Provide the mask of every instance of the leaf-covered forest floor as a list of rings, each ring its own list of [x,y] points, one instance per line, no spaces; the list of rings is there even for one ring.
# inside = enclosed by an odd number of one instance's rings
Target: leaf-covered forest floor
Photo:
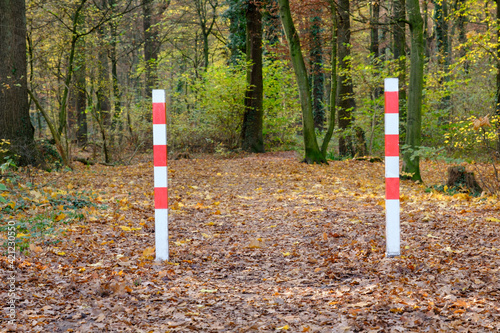
[[[29,176],[35,187],[8,183],[7,203],[2,204],[3,225],[9,220],[28,221],[18,233],[18,247],[24,247],[15,262],[17,330],[23,332],[351,332],[495,332],[500,330],[500,204],[497,198],[485,197],[475,198],[462,194],[451,196],[425,190],[425,186],[403,181],[401,185],[401,257],[385,258],[384,164],[364,161],[331,161],[328,166],[302,164],[295,153],[269,153],[233,159],[202,158],[169,161],[170,222],[170,262],[154,262],[153,176],[150,156],[144,156],[132,166],[86,166],[76,163],[73,172],[34,172]],[[422,173],[427,185],[445,183],[446,164],[423,162]],[[0,265],[4,283],[10,268],[4,247]],[[1,301],[4,308],[8,286],[3,283]],[[5,242],[7,232],[0,231]],[[10,328],[1,324],[2,332]]]

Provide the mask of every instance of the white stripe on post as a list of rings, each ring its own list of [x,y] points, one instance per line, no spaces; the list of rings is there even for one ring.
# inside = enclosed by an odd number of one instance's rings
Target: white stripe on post
[[[153,98],[153,137],[154,167],[154,185],[155,207],[155,244],[156,260],[169,260],[168,235],[168,179],[167,156],[167,136],[166,115],[165,94],[165,90],[153,90],[152,94]]]
[[[385,177],[388,178],[398,178],[399,176],[399,157],[395,156],[386,156],[385,159]]]
[[[400,200],[386,200],[386,256],[389,257],[400,256],[400,216],[399,212],[400,208]]]
[[[165,146],[167,145],[167,141],[166,124],[153,124],[153,145],[160,146]]]
[[[161,167],[154,167],[154,187],[157,188],[167,188],[168,186],[168,181],[167,176],[168,170],[167,172],[167,167],[163,167],[159,166]]]
[[[165,260],[169,260],[168,232],[168,209],[155,209],[155,244],[156,260],[159,261]]]
[[[155,89],[152,91],[153,103],[166,103],[165,92],[163,89]]]
[[[386,113],[384,119],[385,117],[385,134],[388,135],[399,135],[399,113]]]
[[[400,212],[399,189],[399,90],[397,78],[389,78],[384,80],[385,96],[385,166],[386,188],[386,256],[391,257],[400,255]]]

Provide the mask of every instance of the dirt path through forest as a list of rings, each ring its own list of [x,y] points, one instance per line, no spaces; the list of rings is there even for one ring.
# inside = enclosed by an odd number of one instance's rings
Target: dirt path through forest
[[[500,330],[500,285],[499,264],[500,203],[494,198],[472,198],[466,195],[447,196],[434,192],[425,192],[425,186],[401,182],[402,257],[385,259],[384,172],[383,163],[352,161],[331,162],[328,166],[304,165],[293,152],[231,159],[210,158],[174,161],[170,163],[170,263],[153,262],[154,233],[152,164],[148,160],[129,167],[77,166],[74,172],[40,173],[35,176],[35,183],[51,184],[37,191],[43,194],[59,189],[93,194],[93,205],[83,209],[84,219],[68,222],[55,237],[63,241],[58,243],[39,240],[26,255],[19,256],[16,271],[19,299],[17,305],[18,330],[24,332],[262,332],[445,332],[449,331],[492,332]],[[444,165],[423,163],[423,177],[431,183],[444,182]],[[2,256],[2,268],[7,265]]]

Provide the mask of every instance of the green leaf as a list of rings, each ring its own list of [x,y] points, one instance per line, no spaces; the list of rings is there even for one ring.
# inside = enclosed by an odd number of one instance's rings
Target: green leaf
[[[215,293],[219,290],[217,289],[201,289],[200,292],[203,293]]]
[[[1,190],[6,191],[7,189],[7,188],[4,184],[0,184],[0,192]]]

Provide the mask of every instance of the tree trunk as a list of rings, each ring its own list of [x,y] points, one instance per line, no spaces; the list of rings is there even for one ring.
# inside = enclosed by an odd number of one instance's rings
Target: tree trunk
[[[424,44],[425,50],[425,58],[430,60],[432,51],[431,50],[432,41],[434,37],[434,33],[430,34],[429,33],[429,16],[428,18],[429,13],[428,3],[432,0],[424,0],[423,3],[423,11],[424,15],[423,24],[424,37],[425,45]]]
[[[374,59],[378,59],[380,55],[379,46],[379,26],[380,8],[380,4],[378,0],[376,0],[371,3],[371,9],[370,44],[370,51],[373,55]]]
[[[382,68],[380,58],[380,50],[379,31],[380,9],[380,4],[379,0],[374,0],[371,4],[370,8],[371,12],[370,33],[370,52],[372,55],[372,66],[375,68],[374,75],[377,78],[379,77],[379,72]],[[381,85],[375,86],[371,95],[372,99],[375,100],[379,98],[382,93],[382,89]],[[376,80],[380,82],[380,80]]]
[[[393,6],[394,10],[393,17],[395,24],[393,25],[394,55],[394,59],[398,61],[398,65],[399,93],[400,119],[406,119],[407,113],[406,107],[407,103],[406,76],[406,22],[405,24],[406,16],[406,12],[405,8],[406,4],[405,0],[393,0]],[[406,127],[401,125],[400,128],[400,140],[405,140],[406,134]]]
[[[320,16],[315,16],[311,19],[312,23],[310,29],[311,46],[310,55],[312,90],[312,97],[314,121],[315,127],[321,131],[324,129],[325,117],[325,112],[323,104],[324,102],[324,84],[323,61],[323,52],[321,30],[321,22],[322,20]]]
[[[86,106],[86,100],[87,98],[85,88],[86,90],[86,65],[84,59],[79,59],[75,61],[75,69],[73,77],[74,81],[70,92],[68,110],[68,128],[71,132],[69,133],[71,140],[76,139],[77,144],[81,146],[85,145],[87,141],[87,137]],[[79,49],[84,48],[79,44]],[[83,58],[84,54],[82,54]]]
[[[11,144],[9,148],[14,152],[21,156],[20,162],[24,164],[35,162],[34,129],[30,120],[27,86],[26,30],[25,1],[21,0],[0,0],[0,106],[0,139],[9,140]]]
[[[339,14],[338,33],[338,48],[339,70],[337,88],[339,127],[343,132],[339,139],[339,154],[342,156],[354,156],[355,152],[352,137],[354,136],[350,132],[353,121],[353,112],[356,107],[354,97],[352,78],[350,73],[351,69],[350,52],[350,36],[351,32],[350,27],[349,0],[339,0],[339,5],[338,10]]]
[[[108,145],[107,130],[111,123],[111,111],[110,94],[111,90],[108,52],[107,47],[107,43],[104,38],[106,35],[105,26],[101,26],[98,31],[100,43],[100,48],[98,52],[98,72],[97,79],[98,79],[96,92],[97,102],[96,114],[100,129],[103,142],[103,150],[106,164],[111,162],[111,158]],[[102,10],[106,9],[108,5],[106,0],[102,0]]]
[[[434,0],[435,11],[434,11],[436,26],[436,41],[438,50],[437,55],[437,59],[441,72],[445,74],[441,76],[439,81],[440,85],[446,87],[446,83],[450,80],[448,75],[450,63],[449,39],[447,18],[448,14],[447,4],[446,0]],[[439,118],[441,123],[445,122],[446,120],[445,114],[449,112],[451,99],[449,95],[446,95],[441,98],[439,109],[442,110],[442,114]]]
[[[465,0],[457,0],[455,10],[457,13],[458,40],[460,45],[459,52],[459,57],[463,59],[467,53],[466,41],[467,42],[466,30],[467,26],[466,17],[467,19],[466,10],[466,4]],[[469,74],[469,62],[464,60],[463,66],[465,74]]]
[[[209,34],[203,33],[202,37],[203,39],[203,66],[206,72],[207,68],[208,70],[209,62],[209,42],[208,37],[209,39]]]
[[[114,111],[113,116],[111,127],[113,132],[110,139],[110,143],[113,148],[114,144],[114,137],[116,133],[119,137],[119,141],[121,142],[122,135],[122,131],[115,132],[117,125],[120,125],[120,129],[122,123],[120,120],[122,112],[121,107],[121,95],[118,77],[118,67],[117,46],[119,38],[117,31],[117,24],[114,20],[109,23],[111,41],[110,42],[110,49],[109,56],[111,63],[111,77],[112,83]],[[110,0],[109,3],[112,10],[115,11],[116,0]]]
[[[225,13],[225,17],[229,20],[229,30],[228,41],[227,46],[230,52],[230,58],[229,62],[234,65],[236,65],[238,61],[246,52],[246,20],[244,7],[244,3],[239,0],[228,0],[229,6]]]
[[[209,63],[209,37],[212,32],[215,22],[217,18],[217,9],[219,5],[218,0],[194,0],[195,9],[198,16],[199,25],[201,29],[203,45],[203,67],[205,71],[208,69]],[[212,13],[210,18],[209,11]]]
[[[155,44],[156,38],[152,21],[152,15],[153,11],[152,8],[153,0],[142,0],[143,16],[144,45],[144,49],[145,75],[145,96],[151,96],[152,92],[156,79],[155,68],[157,57],[157,53]]]
[[[82,36],[77,43],[77,48],[82,51],[75,61],[76,68],[74,72],[73,99],[76,121],[76,139],[79,146],[83,146],[87,144],[87,133],[88,129],[87,125],[86,104],[87,100],[86,87],[86,70],[85,47],[85,41]],[[79,24],[83,24],[85,20],[82,14]]]
[[[75,72],[76,90],[77,88],[76,97],[76,102],[77,124],[77,139],[78,145],[83,146],[87,144],[88,138],[87,134],[88,130],[87,122],[86,105],[87,98],[85,88],[86,90],[86,82],[85,77],[86,67],[84,61],[76,74]]]
[[[422,101],[424,60],[424,42],[423,21],[420,13],[419,0],[407,0],[406,4],[409,19],[411,38],[410,78],[407,111],[407,122],[406,145],[413,151],[417,150],[421,144],[421,117]],[[417,181],[421,181],[419,162],[419,156],[411,158],[412,151],[408,150],[403,154],[403,166],[404,178],[408,178]]]
[[[434,0],[434,20],[436,23],[435,27],[436,35],[436,42],[438,50],[438,62],[442,64],[449,63],[448,56],[449,58],[449,43],[448,30],[447,17],[448,13],[446,0]]]
[[[289,46],[290,55],[298,86],[302,112],[303,130],[305,150],[305,163],[326,163],[326,160],[319,148],[316,137],[314,126],[314,121],[312,109],[311,91],[306,68],[301,50],[300,41],[292,19],[288,0],[279,0],[280,17]]]
[[[329,110],[330,112],[328,129],[327,130],[321,148],[322,153],[326,158],[328,146],[334,131],[336,114],[336,102],[337,80],[337,23],[336,6],[334,1],[330,1],[330,12],[332,20],[332,38],[331,43],[332,47],[331,52],[331,58],[330,99],[330,103]]]
[[[69,92],[69,88],[72,81],[74,69],[74,64],[76,56],[76,46],[81,35],[79,35],[77,30],[80,25],[82,12],[87,0],[80,0],[72,19],[72,25],[71,30],[72,36],[71,45],[68,57],[66,73],[63,92],[59,109],[59,125],[57,131],[59,138],[59,140],[66,131],[67,117],[67,103]],[[69,150],[67,140],[65,142],[61,142],[61,145],[65,145],[65,147],[61,146],[60,148],[66,151],[60,155],[65,155],[69,154]],[[70,163],[70,159],[68,155],[68,163]]]
[[[262,128],[263,130],[263,87],[262,64],[262,17],[259,6],[256,5],[254,1],[249,1],[246,13],[246,38],[247,62],[251,63],[247,71],[247,89],[245,95],[245,109],[241,134],[242,148],[244,150],[259,153],[264,152],[264,146]]]

